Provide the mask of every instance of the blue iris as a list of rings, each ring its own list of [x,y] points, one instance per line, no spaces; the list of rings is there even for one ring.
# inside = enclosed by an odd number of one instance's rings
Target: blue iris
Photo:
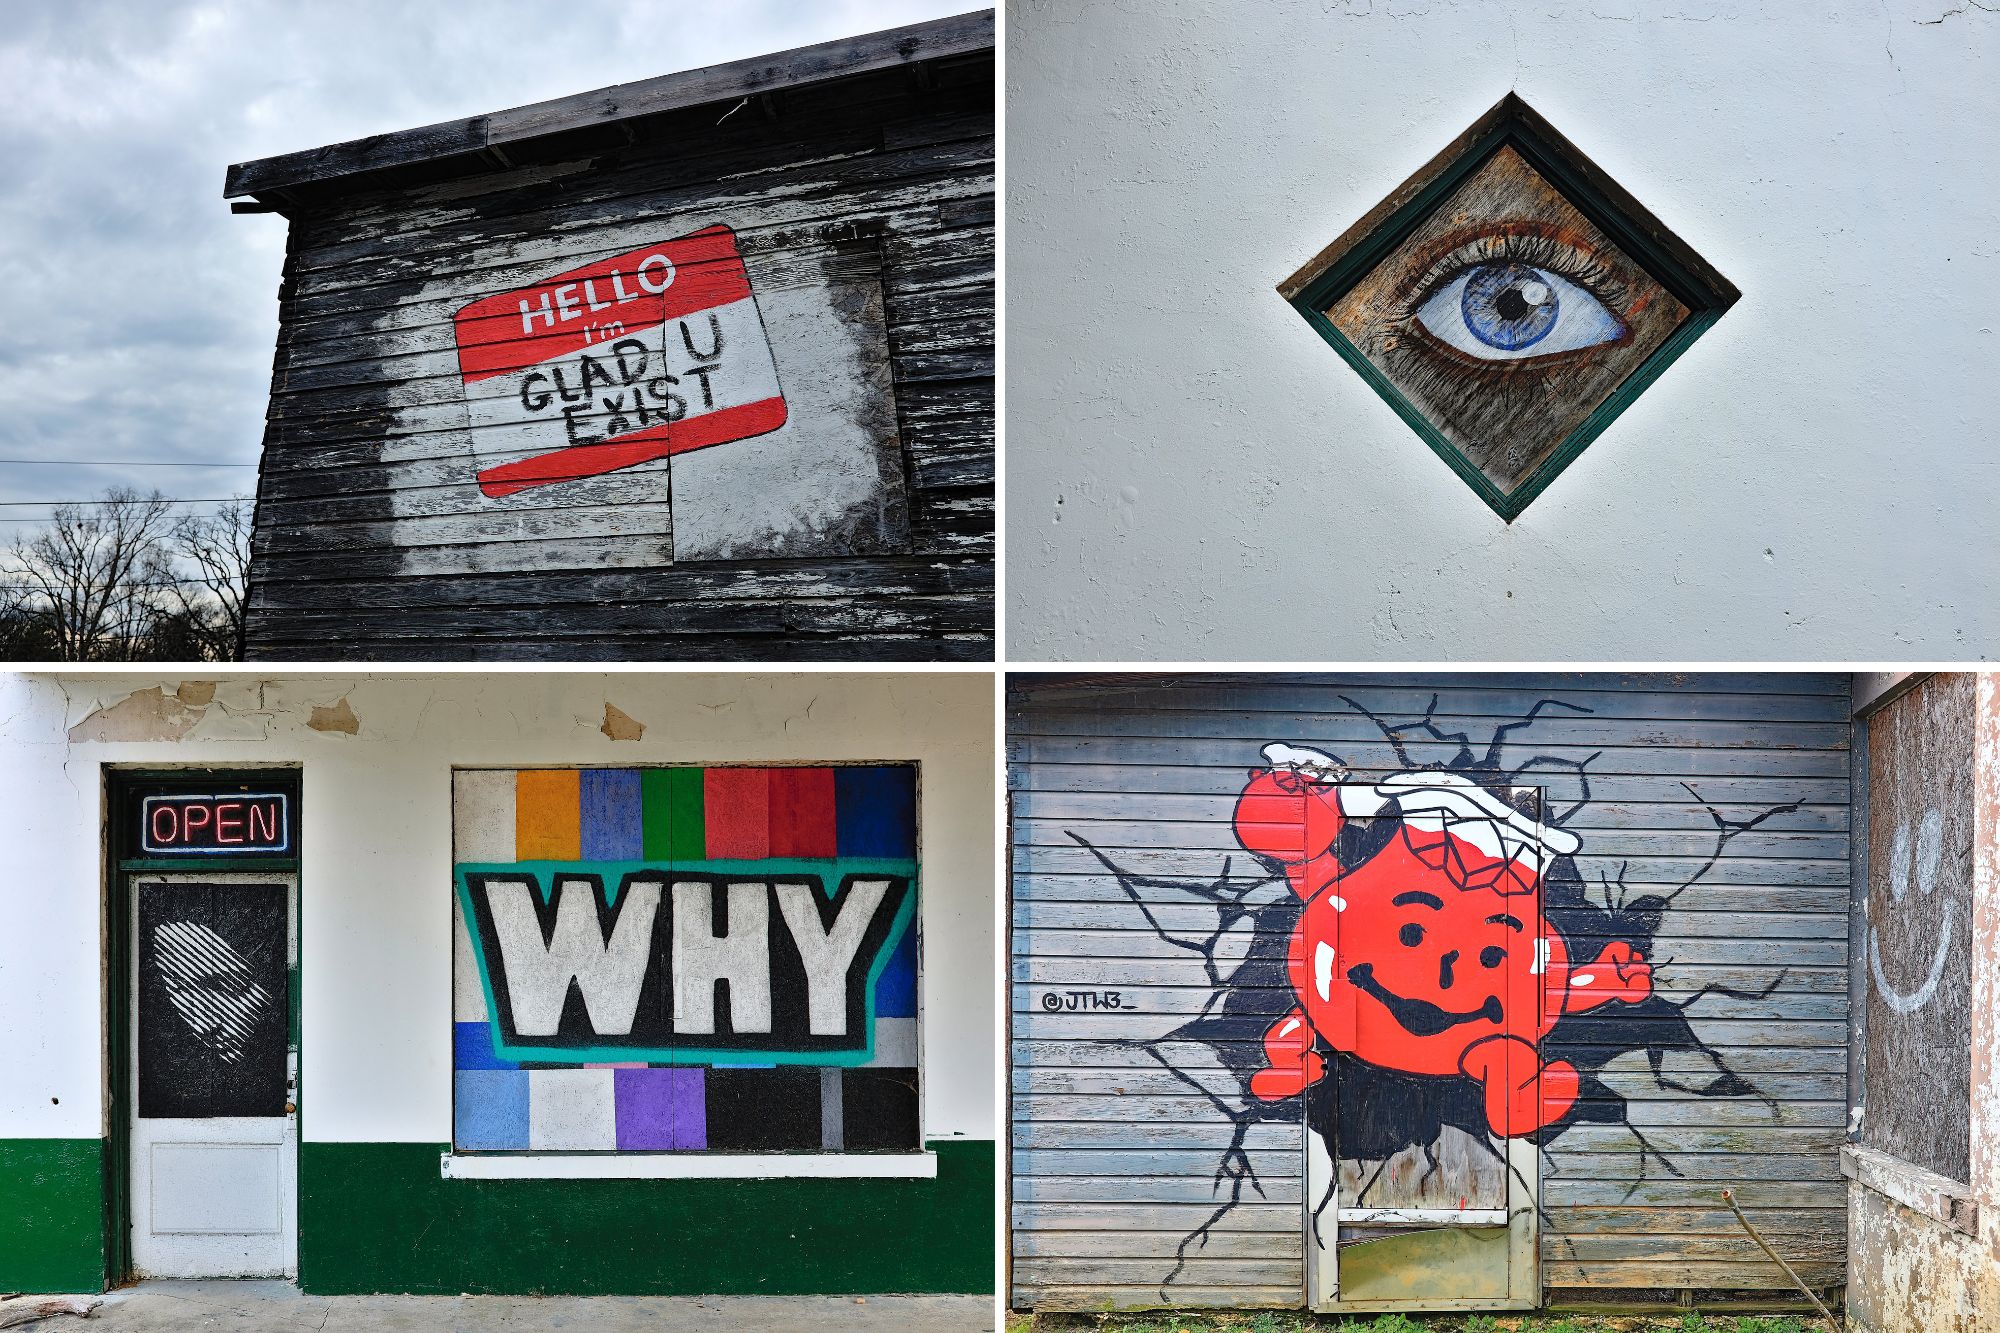
[[[1492,347],[1510,351],[1530,346],[1545,337],[1558,321],[1559,305],[1555,284],[1537,268],[1512,262],[1480,264],[1465,279],[1460,306],[1466,327],[1480,341]]]

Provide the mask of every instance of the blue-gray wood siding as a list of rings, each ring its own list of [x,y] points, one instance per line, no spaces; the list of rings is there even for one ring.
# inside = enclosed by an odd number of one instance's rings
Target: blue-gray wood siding
[[[1658,997],[1687,1007],[1687,1029],[1706,1050],[1664,1053],[1665,1083],[1652,1077],[1646,1043],[1670,1036],[1663,1018],[1632,1019],[1591,1108],[1613,1123],[1573,1123],[1544,1137],[1542,1276],[1547,1289],[1781,1289],[1789,1284],[1738,1227],[1720,1196],[1726,1187],[1808,1281],[1826,1287],[1844,1280],[1846,1199],[1839,1168],[1847,1068],[1849,693],[1845,675],[1495,675],[1215,677],[1085,680],[1011,677],[1008,744],[1011,811],[1011,1300],[1022,1307],[1302,1304],[1303,1130],[1296,1121],[1250,1123],[1241,1142],[1257,1183],[1217,1217],[1232,1188],[1223,1166],[1236,1126],[1201,1091],[1241,1100],[1239,1077],[1191,1042],[1144,1048],[1218,1002],[1207,958],[1162,937],[1198,938],[1218,917],[1189,887],[1265,875],[1232,834],[1232,806],[1264,743],[1279,740],[1335,753],[1359,780],[1459,757],[1460,744],[1404,729],[1405,760],[1382,730],[1423,717],[1480,755],[1507,724],[1498,762],[1547,787],[1551,815],[1583,840],[1575,864],[1592,899],[1679,891],[1646,944]],[[1126,872],[1167,881],[1138,889],[1146,912],[1078,837]],[[1722,827],[1769,816],[1718,848]],[[1585,762],[1587,796],[1566,763]],[[1591,1056],[1546,1046],[1545,1058]],[[1717,1088],[1724,1069],[1744,1082]]]

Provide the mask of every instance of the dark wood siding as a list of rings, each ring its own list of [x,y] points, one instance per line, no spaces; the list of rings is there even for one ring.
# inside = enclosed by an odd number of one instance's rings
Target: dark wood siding
[[[1821,675],[1464,675],[1400,677],[1190,676],[1160,681],[1044,683],[1016,674],[1010,688],[1012,1301],[1027,1306],[1301,1304],[1304,1131],[1298,1119],[1258,1118],[1243,1129],[1241,1164],[1255,1172],[1232,1209],[1228,1149],[1238,1128],[1203,1091],[1240,1105],[1243,1087],[1219,1046],[1255,1044],[1290,992],[1272,997],[1239,1032],[1208,1029],[1208,1040],[1162,1040],[1217,1005],[1251,940],[1234,931],[1210,951],[1188,948],[1221,920],[1197,891],[1227,874],[1238,884],[1266,875],[1232,832],[1233,803],[1267,741],[1315,747],[1339,756],[1357,779],[1484,755],[1497,736],[1499,765],[1547,788],[1552,818],[1582,839],[1574,864],[1593,902],[1677,893],[1652,930],[1630,936],[1652,964],[1656,998],[1686,1008],[1687,1045],[1666,1013],[1605,1005],[1614,1052],[1548,1040],[1544,1055],[1602,1068],[1583,1105],[1591,1117],[1544,1131],[1542,1273],[1546,1289],[1780,1289],[1788,1284],[1733,1222],[1719,1193],[1730,1187],[1785,1254],[1817,1286],[1841,1282],[1845,1258],[1845,1194],[1838,1163],[1846,1099],[1849,728],[1847,678]],[[1119,996],[1114,1007],[1048,1008],[1070,991]],[[1755,827],[1722,839],[1723,827],[1760,818]],[[1128,876],[1122,884],[1084,842]],[[1562,926],[1573,947],[1589,932]],[[1666,1080],[1647,1068],[1657,1050]]]
[[[507,164],[455,159],[368,194],[288,191],[292,223],[257,511],[246,652],[254,659],[988,659],[993,651],[993,66],[990,52],[627,122],[507,150]],[[879,283],[900,448],[900,500],[908,514],[889,549],[870,554],[673,561],[668,504],[619,502],[610,478],[568,484],[572,497],[487,513],[465,474],[465,422],[453,351],[452,311],[472,296],[506,289],[631,246],[634,224],[719,216],[734,225],[746,256],[776,271],[842,251],[864,254]]]

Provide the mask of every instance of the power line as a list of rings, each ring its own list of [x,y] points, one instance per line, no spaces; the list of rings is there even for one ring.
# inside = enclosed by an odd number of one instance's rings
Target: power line
[[[150,497],[139,497],[135,500],[89,499],[57,499],[0,501],[0,507],[52,506],[57,505],[96,506],[126,503],[146,504],[152,502]],[[167,499],[163,497],[163,502],[168,505],[185,505],[219,503],[229,503],[239,500],[248,500],[247,495],[217,499]]]
[[[148,580],[132,586],[138,587],[187,586],[214,587],[217,581],[197,578]],[[27,592],[43,592],[42,584],[11,584],[0,582],[0,591]],[[225,586],[236,587],[236,580],[224,581]]]
[[[258,464],[253,462],[196,463],[192,462],[160,461],[42,459],[0,458],[0,465],[55,465],[78,466],[226,468],[256,468]]]
[[[0,524],[51,524],[55,521],[47,516],[29,517],[0,516]],[[220,517],[219,510],[217,514],[205,515],[195,517]]]

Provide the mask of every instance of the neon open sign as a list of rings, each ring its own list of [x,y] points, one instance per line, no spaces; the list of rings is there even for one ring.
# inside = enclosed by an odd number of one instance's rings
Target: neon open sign
[[[288,796],[282,793],[263,794],[163,795],[145,797],[142,809],[142,850],[152,855],[282,853],[289,851]]]

